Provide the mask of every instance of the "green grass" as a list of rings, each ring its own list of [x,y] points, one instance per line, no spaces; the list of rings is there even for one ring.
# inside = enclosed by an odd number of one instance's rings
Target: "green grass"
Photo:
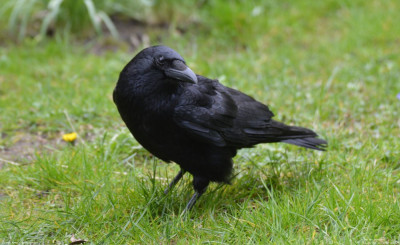
[[[189,23],[184,35],[171,31],[162,41],[180,52],[196,73],[219,79],[224,84],[244,91],[270,106],[279,120],[314,129],[330,142],[326,153],[314,152],[282,144],[263,145],[240,151],[235,159],[235,177],[230,185],[212,184],[187,218],[179,217],[192,193],[191,179],[188,175],[170,194],[164,195],[163,190],[178,171],[176,164],[168,165],[153,157],[134,140],[120,119],[111,97],[120,70],[135,55],[124,50],[99,56],[89,53],[90,46],[79,46],[58,40],[25,40],[19,45],[5,43],[0,48],[0,166],[0,242],[68,243],[71,235],[96,243],[182,244],[293,243],[297,244],[354,243],[392,244],[400,242],[400,140],[399,100],[395,97],[400,91],[400,14],[400,4],[395,1],[330,1],[318,2],[305,0],[290,4],[277,1],[266,3],[237,1],[225,5],[216,0],[194,10],[193,17],[201,20],[200,25]],[[74,130],[79,134],[78,142],[74,145],[63,142],[61,136]],[[30,147],[37,154],[34,159],[26,153]]]
[[[137,21],[152,25],[169,25],[173,28],[178,26],[182,28],[187,25],[186,23],[196,19],[196,17],[192,17],[193,9],[205,4],[205,2],[200,0],[190,2],[183,0],[156,0],[152,1],[130,0],[48,0],[3,0],[2,6],[0,6],[0,28],[4,29],[7,25],[8,32],[5,37],[0,36],[0,40],[8,38],[12,38],[17,41],[20,41],[27,37],[34,37],[38,39],[45,39],[46,35],[66,39],[87,39],[93,37],[95,33],[99,36],[104,37],[104,30],[111,34],[114,38],[118,38],[118,31],[115,26],[112,17],[118,16],[119,19],[133,19]]]

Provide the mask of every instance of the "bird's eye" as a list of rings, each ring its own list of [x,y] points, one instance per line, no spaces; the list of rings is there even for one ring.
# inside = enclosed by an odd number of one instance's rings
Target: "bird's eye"
[[[157,59],[157,61],[160,65],[161,64],[165,63],[165,58],[163,56],[159,56]]]

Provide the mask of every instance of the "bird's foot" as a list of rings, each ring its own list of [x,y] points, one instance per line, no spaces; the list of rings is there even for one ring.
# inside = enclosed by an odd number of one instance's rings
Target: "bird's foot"
[[[181,216],[185,216],[193,207],[194,205],[200,197],[206,190],[210,182],[209,180],[201,177],[195,176],[194,176],[193,180],[193,184],[195,191],[195,192],[187,204]]]
[[[199,198],[199,197],[205,192],[201,193],[197,191],[196,191],[191,198],[187,204],[184,210],[181,215],[182,216],[186,216],[186,215],[193,207],[196,202]]]

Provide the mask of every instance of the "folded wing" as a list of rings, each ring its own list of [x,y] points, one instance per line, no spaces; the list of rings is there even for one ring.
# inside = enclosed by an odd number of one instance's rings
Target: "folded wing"
[[[305,128],[288,126],[282,123],[272,120],[273,114],[267,106],[236,90],[221,85],[218,81],[212,80],[199,76],[199,83],[186,90],[179,104],[175,109],[174,118],[175,122],[190,135],[198,140],[218,146],[230,146],[238,148],[249,147],[259,143],[283,142],[297,145],[308,148],[322,150],[320,146],[326,143],[325,141],[317,138],[317,134],[311,130]]]

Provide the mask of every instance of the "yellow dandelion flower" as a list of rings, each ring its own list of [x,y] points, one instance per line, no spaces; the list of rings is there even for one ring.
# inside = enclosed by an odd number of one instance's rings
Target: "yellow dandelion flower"
[[[75,132],[71,132],[73,133],[64,134],[62,137],[64,141],[72,143],[73,142],[77,139],[77,133]]]

